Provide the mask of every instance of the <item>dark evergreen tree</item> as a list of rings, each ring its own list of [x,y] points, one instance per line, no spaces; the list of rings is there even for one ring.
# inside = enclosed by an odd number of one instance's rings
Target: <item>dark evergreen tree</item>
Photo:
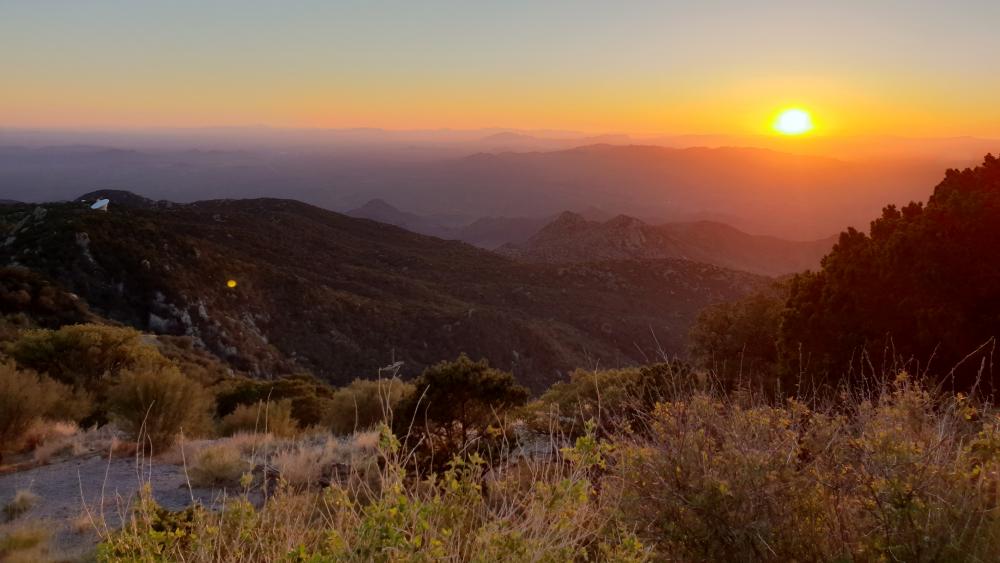
[[[780,332],[786,372],[806,371],[833,379],[846,372],[851,361],[867,351],[877,370],[890,360],[918,360],[923,368],[962,389],[973,385],[992,348],[979,349],[1000,333],[1000,160],[988,154],[981,166],[961,171],[949,170],[926,204],[911,203],[901,208],[887,206],[866,235],[852,228],[844,232],[818,272],[799,275],[793,281]]]

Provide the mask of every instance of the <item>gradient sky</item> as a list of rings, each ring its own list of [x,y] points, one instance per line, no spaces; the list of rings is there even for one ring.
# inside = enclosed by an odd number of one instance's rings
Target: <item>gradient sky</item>
[[[1000,1],[713,2],[467,1],[164,1],[0,0],[0,127],[108,127],[262,125],[303,127],[472,128],[492,126],[634,133],[764,133],[779,108],[799,105],[812,111],[819,133],[924,136],[1000,136]]]

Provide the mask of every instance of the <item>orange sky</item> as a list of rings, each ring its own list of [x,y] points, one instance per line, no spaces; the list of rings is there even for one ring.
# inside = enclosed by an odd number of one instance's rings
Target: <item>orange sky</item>
[[[489,7],[469,2],[273,2],[262,0],[203,2],[185,1],[124,4],[117,2],[26,2],[5,6],[0,21],[0,127],[110,127],[264,125],[301,127],[472,128],[493,126],[650,134],[768,134],[776,111],[792,105],[809,109],[816,123],[815,135],[1000,136],[1000,36],[992,26],[1000,17],[1000,2],[841,2],[834,6],[796,2],[731,3],[706,1],[692,7],[640,1],[626,9],[614,2],[511,2]]]

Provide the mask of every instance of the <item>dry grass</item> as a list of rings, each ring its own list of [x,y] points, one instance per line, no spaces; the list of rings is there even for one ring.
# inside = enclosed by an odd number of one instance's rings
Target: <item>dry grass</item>
[[[107,425],[82,431],[74,424],[62,422],[40,421],[33,428],[33,439],[36,444],[32,453],[33,460],[39,464],[47,464],[63,455],[73,457],[91,454],[107,454],[110,450],[115,456],[127,455],[135,451],[135,442],[124,438],[124,434],[113,425]]]
[[[145,559],[151,557],[192,561],[321,560],[349,561],[394,560],[536,560],[566,561],[588,558],[640,561],[646,552],[630,533],[607,527],[615,499],[596,490],[590,476],[604,461],[604,448],[589,436],[559,460],[520,461],[530,478],[520,472],[497,472],[487,495],[481,482],[486,463],[478,457],[455,461],[454,466],[442,475],[413,480],[404,468],[408,455],[385,427],[373,438],[370,433],[348,440],[306,444],[275,454],[294,481],[308,482],[314,478],[310,464],[338,459],[358,459],[366,452],[374,452],[380,462],[371,466],[375,475],[363,476],[356,471],[325,489],[280,487],[269,501],[259,510],[245,494],[232,499],[221,512],[198,509],[166,514],[146,494],[124,530],[106,535],[102,551],[111,559]]]
[[[27,489],[16,490],[14,498],[2,508],[7,523],[20,517],[32,509],[38,503],[39,496]]]
[[[51,536],[50,527],[41,522],[0,525],[0,560],[7,563],[28,562],[35,563],[52,559],[48,556],[49,548],[48,543]]]
[[[252,464],[244,458],[240,450],[235,446],[225,443],[221,443],[204,447],[195,453],[188,468],[188,473],[191,484],[196,487],[229,487],[238,485],[243,475],[253,468]]]
[[[63,422],[37,421],[29,431],[30,441],[35,444],[32,452],[32,456],[35,462],[41,464],[49,463],[53,458],[62,453],[67,452],[71,455],[79,455],[84,453],[83,445],[78,436],[79,430],[75,424]]]
[[[280,451],[272,457],[271,463],[277,470],[284,482],[293,487],[304,487],[317,484],[324,478],[324,474],[335,461],[337,454],[337,442],[331,438],[318,445],[305,444],[296,446],[290,449]]]
[[[240,405],[231,413],[223,418],[220,425],[220,429],[223,435],[231,435],[239,433],[257,433],[270,434],[277,437],[291,437],[296,435],[301,431],[292,415],[292,404],[290,400],[286,400],[261,402],[253,405]]]
[[[275,435],[268,433],[260,433],[240,432],[226,438],[222,441],[240,450],[244,456],[254,459],[258,459],[263,456],[284,444],[290,443],[289,441],[277,438]]]
[[[76,534],[83,534],[94,531],[94,523],[92,519],[92,514],[85,510],[81,510],[78,514],[69,521],[69,529]]]
[[[613,406],[603,391],[588,400],[601,402],[602,426],[591,420],[572,440],[557,434],[531,436],[545,448],[504,447],[487,461],[472,453],[456,458],[448,471],[434,475],[420,470],[422,461],[403,447],[387,427],[342,438],[309,430],[292,439],[257,433],[238,433],[228,438],[182,442],[159,460],[185,464],[195,487],[230,487],[235,492],[218,511],[197,507],[174,514],[157,507],[147,489],[124,514],[127,524],[120,530],[84,515],[74,520],[71,530],[98,529],[106,560],[256,561],[261,560],[371,561],[375,560],[714,561],[992,561],[1000,550],[1000,418],[990,406],[961,395],[933,394],[904,374],[882,388],[862,395],[848,392],[826,404],[772,400],[744,390],[726,393],[701,386],[672,390],[648,408],[626,399]],[[276,469],[281,480],[263,501],[245,478],[256,465]]]
[[[784,404],[773,404],[745,394],[728,396],[700,392],[657,405],[647,418],[648,432],[617,439],[615,459],[625,471],[617,485],[623,488],[626,524],[639,530],[660,556],[686,560],[731,560],[735,553],[752,554],[751,559],[802,561],[873,560],[900,561],[994,561],[1000,549],[1000,419],[992,410],[961,395],[932,395],[904,374],[877,392],[861,397],[844,394],[839,404],[824,409],[791,400]]]

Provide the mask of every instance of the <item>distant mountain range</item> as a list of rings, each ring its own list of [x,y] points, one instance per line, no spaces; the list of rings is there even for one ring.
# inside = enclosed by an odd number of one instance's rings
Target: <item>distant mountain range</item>
[[[407,230],[449,240],[459,240],[484,249],[495,249],[506,244],[516,244],[526,241],[546,225],[555,220],[558,216],[532,217],[482,217],[470,222],[466,220],[459,226],[448,226],[440,219],[402,211],[382,199],[373,199],[360,207],[346,212],[349,216],[373,220],[401,227]],[[597,220],[607,218],[611,215],[596,208],[589,208],[579,212],[581,216]]]
[[[68,200],[96,188],[128,189],[150,198],[184,202],[208,199],[287,197],[334,210],[354,210],[377,198],[450,228],[459,228],[479,217],[539,218],[595,207],[614,215],[623,213],[655,224],[705,219],[724,222],[747,232],[803,240],[823,237],[849,226],[863,227],[888,203],[904,204],[923,197],[925,188],[941,179],[940,160],[869,160],[854,162],[751,148],[673,148],[600,144],[567,149],[539,151],[521,146],[516,152],[495,152],[500,146],[470,156],[407,157],[400,146],[388,153],[363,146],[310,150],[125,150],[99,146],[73,146],[33,148],[0,146],[0,197],[25,201]],[[488,247],[508,227],[502,224],[484,224],[477,243]],[[970,165],[982,156],[978,152],[965,161],[951,160],[948,165]],[[518,141],[505,134],[499,141]]]
[[[383,200],[377,198],[346,214],[390,224],[418,233],[471,243],[523,261],[561,263],[619,260],[680,258],[764,275],[777,276],[818,268],[821,259],[835,244],[837,236],[806,242],[791,241],[769,236],[754,236],[720,222],[696,221],[653,225],[636,218],[623,215],[612,218],[605,212],[592,208],[581,213],[565,212],[559,215],[540,218],[482,218],[462,227],[448,228],[427,217],[402,211]]]
[[[440,240],[374,221],[354,218],[291,200],[259,199],[169,204],[115,194],[108,212],[91,211],[86,203],[0,206],[0,263],[37,271],[87,301],[96,314],[155,333],[184,335],[238,369],[264,377],[305,369],[340,385],[358,377],[375,377],[379,367],[402,360],[406,376],[418,373],[424,366],[465,352],[509,371],[534,389],[541,389],[577,367],[626,365],[683,352],[689,327],[705,305],[740,297],[767,284],[767,278],[686,260],[637,260],[576,264],[523,263],[459,242]],[[109,194],[95,191],[87,199]]]
[[[636,218],[621,215],[605,222],[589,221],[577,214],[565,212],[522,244],[508,244],[498,249],[501,253],[523,260],[538,262],[564,263],[615,260],[680,258],[766,275],[776,276],[818,268],[822,257],[829,252],[837,240],[836,236],[810,242],[794,242],[766,236],[753,236],[724,224],[706,221],[650,225]]]

